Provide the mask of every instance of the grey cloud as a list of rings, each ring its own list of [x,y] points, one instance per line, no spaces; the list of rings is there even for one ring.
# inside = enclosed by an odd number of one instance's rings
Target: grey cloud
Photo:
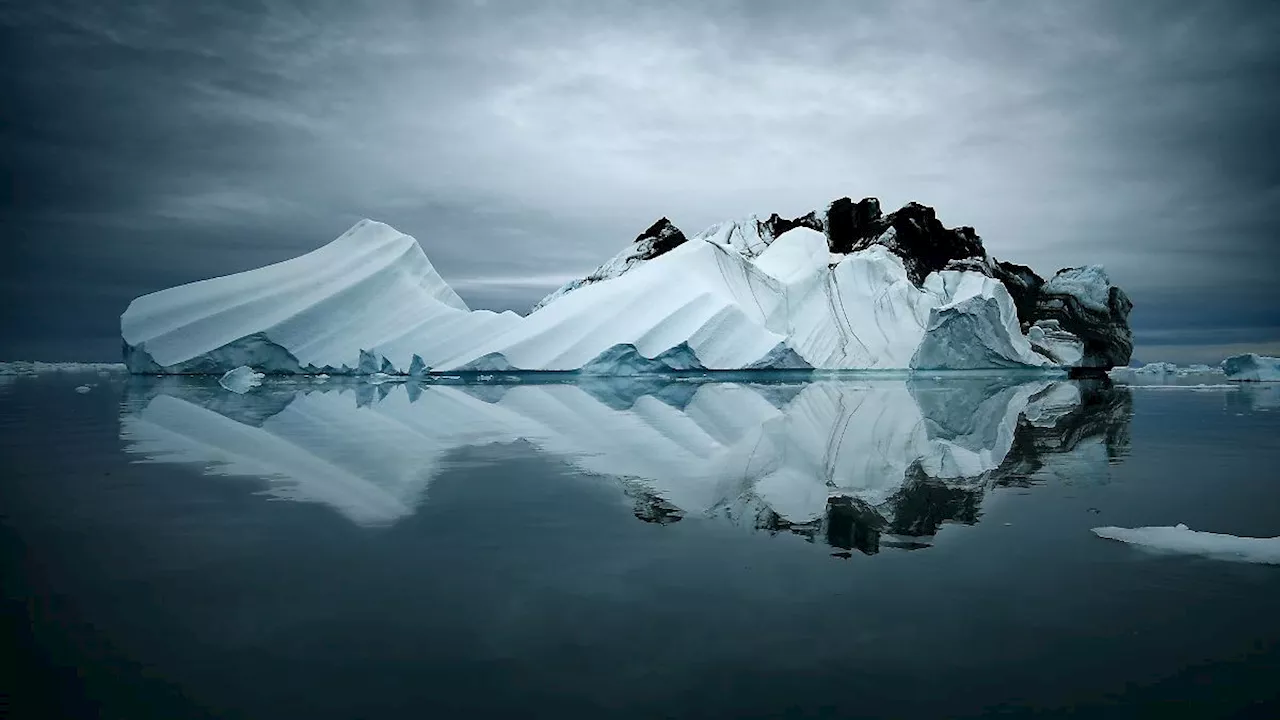
[[[915,199],[936,206],[944,222],[976,226],[994,254],[1048,271],[1083,262],[1105,263],[1138,302],[1133,321],[1141,330],[1194,332],[1217,327],[1278,328],[1272,279],[1278,258],[1271,216],[1280,188],[1280,161],[1270,137],[1280,118],[1280,7],[1264,2],[807,2],[374,2],[59,2],[0,4],[0,79],[13,102],[0,109],[0,149],[9,160],[13,191],[0,200],[6,240],[19,260],[0,271],[6,336],[53,348],[70,328],[111,339],[116,315],[130,297],[168,285],[280,260],[317,246],[368,215],[418,237],[441,272],[473,306],[524,309],[566,276],[588,271],[662,214],[689,232],[747,212],[800,214],[841,195],[877,195],[890,207]],[[90,355],[114,355],[115,345],[94,341]]]

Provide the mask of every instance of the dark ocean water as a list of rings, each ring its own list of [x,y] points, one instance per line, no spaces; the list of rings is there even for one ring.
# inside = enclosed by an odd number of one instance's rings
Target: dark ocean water
[[[1093,536],[1091,527],[1189,524],[1193,529],[1256,536],[1280,536],[1280,397],[1274,387],[1128,388],[1013,378],[880,379],[719,383],[660,380],[586,384],[417,386],[271,382],[240,397],[206,381],[68,373],[0,378],[0,564],[3,574],[2,687],[15,718],[736,717],[1280,717],[1280,567],[1153,553]]]

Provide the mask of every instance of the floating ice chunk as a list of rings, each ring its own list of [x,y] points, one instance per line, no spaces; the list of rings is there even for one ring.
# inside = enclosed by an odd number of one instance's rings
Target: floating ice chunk
[[[247,366],[240,366],[222,375],[218,383],[224,388],[238,394],[245,394],[251,389],[260,385],[264,374],[256,371]]]
[[[1179,524],[1173,527],[1143,527],[1137,528],[1101,527],[1091,530],[1100,537],[1115,540],[1159,551],[1201,555],[1217,559],[1266,564],[1280,564],[1280,537],[1268,538],[1241,537],[1232,535],[1190,530],[1186,524]]]
[[[75,388],[75,392],[82,394],[86,394],[91,392],[91,387],[87,385],[80,385]]]
[[[1228,357],[1221,365],[1223,371],[1229,380],[1253,382],[1280,382],[1280,358],[1264,356],[1252,353]]]

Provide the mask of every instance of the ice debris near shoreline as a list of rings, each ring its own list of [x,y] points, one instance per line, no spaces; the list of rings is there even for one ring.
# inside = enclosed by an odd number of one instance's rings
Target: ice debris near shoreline
[[[333,242],[303,256],[258,269],[164,290],[135,299],[120,318],[127,366],[135,373],[219,373],[244,364],[273,373],[417,374],[449,372],[575,371],[587,374],[640,374],[675,371],[774,369],[964,369],[1106,367],[1127,363],[1133,346],[1126,318],[1132,304],[1100,267],[1067,268],[1046,281],[1026,267],[993,260],[972,228],[944,228],[931,208],[913,203],[885,216],[874,197],[856,203],[844,197],[821,210],[788,221],[775,215],[719,224],[689,239],[664,218],[595,272],[550,294],[527,316],[471,310],[436,271],[415,239],[381,223],[364,219]]]
[[[1266,538],[1243,537],[1232,535],[1190,530],[1184,523],[1173,527],[1145,527],[1135,528],[1101,527],[1091,530],[1099,537],[1123,542],[1157,551],[1201,555],[1217,559],[1266,564],[1280,564],[1280,537]]]

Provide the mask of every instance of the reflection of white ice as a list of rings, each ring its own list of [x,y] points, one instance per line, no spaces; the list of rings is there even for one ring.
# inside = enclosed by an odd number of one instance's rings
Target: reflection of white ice
[[[153,462],[201,463],[209,474],[257,476],[268,480],[267,493],[282,499],[327,503],[358,524],[387,524],[413,513],[450,451],[462,447],[523,440],[590,473],[631,479],[688,514],[717,514],[723,509],[761,502],[787,522],[804,523],[820,517],[831,495],[847,495],[877,507],[900,490],[911,465],[933,479],[973,478],[998,467],[1010,451],[1020,415],[1041,420],[1059,417],[1080,404],[1080,393],[1068,384],[1042,380],[1018,385],[955,384],[922,387],[896,381],[816,382],[780,394],[766,386],[726,383],[705,383],[674,400],[660,389],[626,401],[597,387],[568,384],[497,386],[382,386],[382,399],[358,403],[351,393],[308,389],[267,413],[253,413],[253,403],[272,402],[263,396],[187,393],[175,385],[120,421],[127,451]]]

